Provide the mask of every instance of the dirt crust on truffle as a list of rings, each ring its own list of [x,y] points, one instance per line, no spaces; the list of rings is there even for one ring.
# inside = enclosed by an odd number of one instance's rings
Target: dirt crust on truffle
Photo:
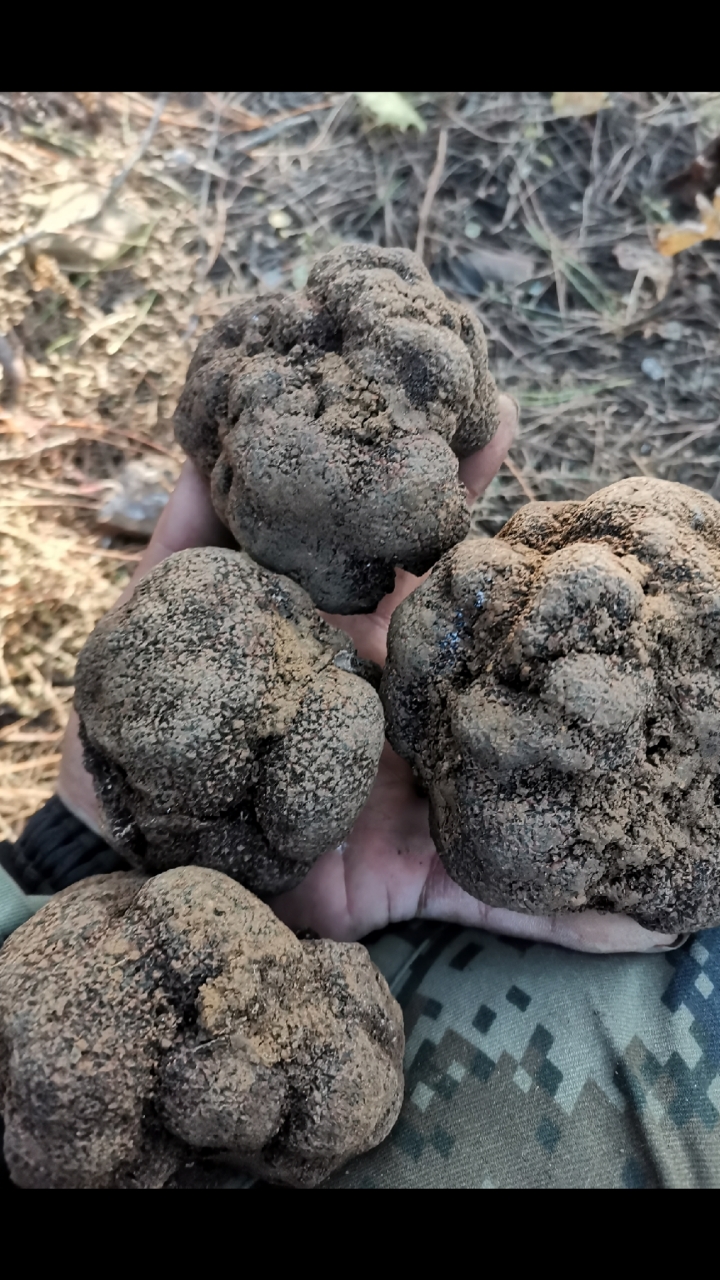
[[[239,542],[258,562],[299,582],[320,608],[339,614],[369,611],[393,588],[396,564],[420,575],[468,532],[469,520],[457,459],[488,443],[498,425],[497,395],[487,368],[486,342],[481,325],[470,309],[447,299],[413,252],[369,246],[343,246],[317,261],[302,292],[251,300],[234,308],[202,339],[191,363],[175,417],[176,438],[210,480],[214,507]]]
[[[385,737],[382,706],[348,637],[324,623],[301,587],[254,564],[246,554],[212,547],[174,553],[139,582],[131,599],[101,619],[78,659],[75,698],[87,767],[93,777],[108,840],[135,867],[152,873],[189,863],[222,870],[263,896],[291,888],[304,877],[315,858],[345,839],[372,787]]]
[[[413,765],[429,794],[432,831],[446,869],[464,889],[488,903],[534,914],[591,909],[624,912],[648,928],[680,932],[720,924],[720,504],[701,492],[666,481],[631,478],[610,486],[582,502],[530,503],[518,512],[494,540],[470,539],[444,556],[429,578],[393,615],[389,637],[389,659],[381,687],[391,742]]]
[[[391,1129],[402,1103],[404,1034],[400,1009],[363,945],[298,940],[263,903],[219,872],[182,867],[150,879],[133,872],[94,877],[59,894],[7,940],[0,954],[0,1107],[4,1121],[4,1155],[14,1183],[29,1188],[161,1187],[200,1156],[231,1162],[273,1181],[311,1187],[352,1157],[378,1144]]]

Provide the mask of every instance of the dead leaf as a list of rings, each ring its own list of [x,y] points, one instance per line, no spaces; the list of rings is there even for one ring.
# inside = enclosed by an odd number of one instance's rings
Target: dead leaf
[[[403,131],[412,126],[422,133],[426,131],[426,123],[411,104],[400,93],[376,92],[356,93],[357,99],[373,118],[376,125],[394,127]]]
[[[716,135],[689,166],[671,176],[662,186],[663,195],[670,197],[674,204],[673,212],[681,218],[685,209],[695,210],[698,194],[711,199],[720,185],[720,135]]]
[[[704,196],[698,195],[696,200],[699,216],[697,220],[674,224],[669,224],[660,228],[657,234],[657,248],[664,257],[672,257],[686,249],[705,240],[720,240],[720,187],[715,193],[712,203]]]
[[[581,117],[595,114],[600,110],[609,108],[611,104],[607,92],[557,92],[552,94],[551,102],[555,115],[559,117]]]
[[[653,247],[646,242],[626,240],[618,243],[614,248],[613,253],[621,269],[636,272],[636,280],[633,286],[633,293],[638,293],[644,280],[649,279],[654,284],[658,302],[666,296],[674,270],[673,265]]]
[[[36,227],[32,247],[33,255],[42,254],[52,257],[63,267],[77,271],[96,271],[113,265],[127,250],[140,242],[148,225],[148,217],[133,207],[112,201],[104,208],[105,190],[83,183],[70,183],[56,189]]]
[[[101,188],[82,182],[64,183],[51,193],[44,213],[34,229],[38,233],[57,234],[76,224],[89,221],[99,214],[105,194]]]

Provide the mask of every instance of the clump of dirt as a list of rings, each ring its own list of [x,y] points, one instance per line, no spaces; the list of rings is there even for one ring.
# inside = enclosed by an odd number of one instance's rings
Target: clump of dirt
[[[134,866],[151,873],[190,863],[218,868],[260,894],[282,892],[300,881],[316,857],[345,839],[373,784],[384,739],[384,719],[379,697],[365,676],[377,671],[358,659],[349,638],[321,620],[305,592],[291,580],[268,573],[242,552],[202,547],[174,554],[143,578],[129,601],[100,620],[78,659],[75,696],[87,766],[94,779],[110,842]]]
[[[404,1038],[401,1011],[362,945],[298,940],[260,901],[219,872],[186,866],[149,879],[135,872],[98,876],[62,892],[10,938],[0,953],[0,1094],[5,1130],[3,1152],[13,1181],[24,1188],[161,1187],[198,1155],[235,1162],[272,1181],[311,1187],[349,1159],[377,1145],[391,1129],[402,1103]]]
[[[471,309],[448,300],[413,252],[367,245],[341,247],[318,260],[303,292],[251,300],[231,310],[199,343],[175,417],[177,439],[211,481],[214,507],[242,546],[260,563],[301,583],[319,607],[338,614],[371,611],[393,587],[396,564],[420,575],[468,532],[470,520],[458,474],[458,459],[485,444],[497,429],[497,404],[482,327]]]
[[[448,872],[463,888],[488,903],[536,914],[595,908],[626,913],[648,928],[679,932],[720,924],[720,505],[707,495],[671,482],[633,478],[612,485],[582,502],[528,503],[493,540],[471,539],[446,554],[427,581],[392,615],[388,663],[381,688],[393,744],[414,766],[429,794],[433,834]]]

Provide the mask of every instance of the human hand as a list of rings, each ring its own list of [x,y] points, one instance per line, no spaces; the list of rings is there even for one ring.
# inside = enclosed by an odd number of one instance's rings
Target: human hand
[[[300,885],[271,903],[279,917],[294,929],[308,929],[337,940],[354,940],[386,925],[418,917],[434,919],[591,952],[654,951],[673,946],[676,936],[652,933],[625,917],[594,912],[548,917],[532,916],[486,906],[460,889],[445,872],[429,833],[427,801],[418,795],[409,766],[386,744],[373,790],[343,846],[323,854]],[[139,578],[170,554],[191,546],[234,544],[214,512],[206,483],[189,460],[133,577],[117,603],[126,601]],[[351,636],[361,656],[382,664],[385,660],[387,632],[393,610],[421,581],[398,569],[395,591],[384,599],[373,614],[324,617]],[[64,742],[58,793],[68,808],[96,831],[101,827],[91,779],[84,768],[74,712]],[[498,432],[484,449],[460,462],[460,474],[471,502],[489,485],[507,453],[517,425],[517,408],[508,397],[500,397],[501,417]]]

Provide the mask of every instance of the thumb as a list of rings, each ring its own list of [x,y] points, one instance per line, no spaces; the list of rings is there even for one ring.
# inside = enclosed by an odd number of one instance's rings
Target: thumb
[[[512,445],[517,432],[519,417],[519,406],[515,400],[505,394],[498,396],[499,410],[499,423],[496,433],[488,443],[480,450],[463,459],[460,464],[459,475],[468,492],[468,499],[471,504],[488,486],[499,470]]]
[[[174,490],[160,517],[151,539],[121,600],[128,599],[136,582],[163,560],[175,552],[193,547],[206,546],[235,546],[232,537],[217,515],[211,501],[209,484],[190,460],[186,459]]]

